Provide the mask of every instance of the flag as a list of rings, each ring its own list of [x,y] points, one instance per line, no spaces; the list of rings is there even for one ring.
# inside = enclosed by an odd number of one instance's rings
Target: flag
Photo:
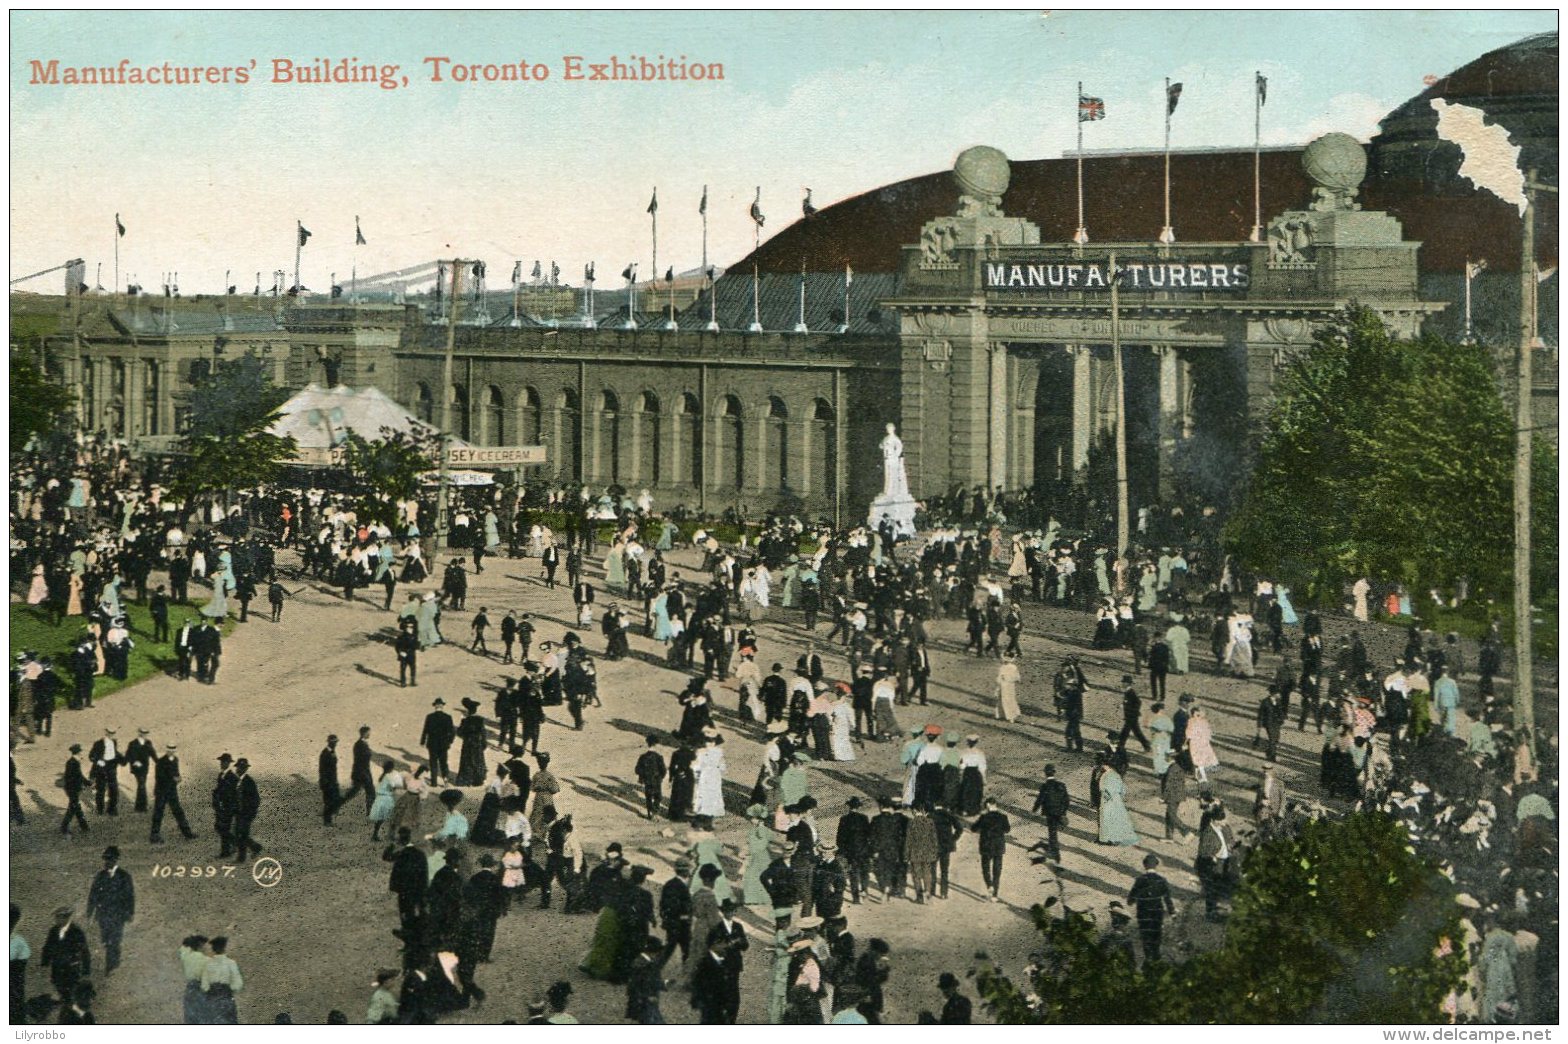
[[[759,229],[764,226],[765,219],[760,206],[760,185],[756,191],[756,197],[750,208],[750,217]]]
[[[297,223],[298,227],[298,246],[303,247],[312,234],[309,230],[305,229],[302,224]]]
[[[656,214],[658,209],[657,196],[657,191],[655,187],[652,197],[648,206],[646,212],[650,214]]]
[[[1260,106],[1266,104],[1267,86],[1267,78],[1260,73],[1256,73],[1256,87],[1258,102]]]
[[[342,288],[340,284],[334,284],[331,285],[330,296],[333,299],[339,299],[342,295]]]
[[[471,270],[475,280],[481,280],[485,278],[486,267],[484,261],[474,261]]]
[[[237,285],[230,285],[227,289],[227,295],[232,296],[236,295],[237,291]],[[259,286],[258,289],[259,292]]]
[[[117,212],[115,218],[115,222],[118,236],[123,238],[126,232],[125,227],[121,221]]]
[[[595,267],[593,262],[590,262],[585,265],[584,274],[584,279],[585,283],[591,283],[595,282]]]
[[[809,218],[817,213],[817,209],[813,204],[811,200],[811,188],[805,189],[805,196],[802,203],[802,210],[804,218]]]
[[[1467,278],[1472,279],[1487,268],[1487,261],[1484,259],[1480,259],[1474,262],[1467,262]]]
[[[1551,279],[1557,273],[1557,266],[1552,266],[1545,268],[1540,268],[1537,264],[1536,269],[1536,279],[1538,283],[1543,283]]]
[[[355,221],[356,225],[355,246],[361,246],[368,245],[361,231],[359,217],[356,215]]]
[[[537,259],[532,269],[531,278],[537,280],[542,277],[542,269],[541,264]]]
[[[1167,117],[1173,114],[1177,107],[1182,91],[1182,83],[1171,83],[1167,88]]]
[[[1105,107],[1103,99],[1080,94],[1078,101],[1078,122],[1091,122],[1105,119]]]
[[[558,284],[560,271],[558,264],[552,260],[550,283],[554,285]]]
[[[668,268],[664,278],[667,285],[672,285],[674,279],[672,267]]]
[[[716,283],[716,269],[710,265],[706,272],[707,279],[710,286]]]
[[[699,214],[705,216],[707,211],[707,201],[708,195],[707,186],[705,185],[703,189],[701,200],[699,204]]]
[[[852,283],[853,277],[852,267],[846,263],[845,270],[845,281],[846,287]]]
[[[634,279],[634,274],[635,264],[629,264],[623,271],[622,278],[630,282]]]
[[[514,263],[514,268],[511,277],[511,281],[514,286],[520,283],[521,279],[521,261],[519,260]]]

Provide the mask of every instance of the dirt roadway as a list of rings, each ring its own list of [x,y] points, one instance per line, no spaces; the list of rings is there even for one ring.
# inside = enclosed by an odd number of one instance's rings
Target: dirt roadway
[[[344,603],[336,592],[311,585],[289,601],[280,626],[255,615],[227,641],[219,682],[211,687],[160,676],[109,698],[92,711],[57,713],[54,736],[15,751],[27,823],[10,831],[11,898],[24,908],[21,930],[39,953],[53,907],[68,902],[81,910],[103,846],[117,843],[137,885],[137,917],[125,934],[124,965],[101,987],[96,1011],[104,1023],[179,1021],[182,981],[175,950],[186,933],[227,934],[247,982],[238,1004],[243,1022],[261,1023],[286,1010],[300,1023],[321,1022],[334,1006],[362,1022],[374,968],[399,965],[394,899],[386,890],[387,867],[361,816],[345,810],[330,829],[320,823],[315,759],[327,733],[338,733],[344,786],[356,727],[371,724],[373,749],[406,764],[423,761],[416,742],[431,699],[480,698],[489,717],[494,684],[513,669],[465,650],[471,613],[446,613],[448,644],[421,656],[419,688],[399,689],[390,639],[392,616],[375,600]],[[1007,726],[990,713],[996,661],[962,656],[962,624],[946,620],[933,626],[931,708],[898,710],[906,727],[935,721],[951,733],[980,732],[991,766],[989,788],[1014,823],[1000,904],[984,903],[973,838],[954,857],[952,898],[923,906],[900,900],[846,907],[857,940],[881,936],[891,944],[893,975],[887,990],[887,1021],[910,1023],[922,1008],[940,1009],[936,978],[943,969],[963,973],[979,949],[1016,975],[1035,942],[1026,909],[1051,891],[1023,850],[1043,836],[1043,825],[1029,814],[1043,761],[1054,760],[1075,801],[1061,877],[1070,906],[1099,908],[1124,894],[1148,850],[1161,855],[1183,911],[1168,929],[1167,949],[1213,943],[1190,868],[1196,845],[1098,846],[1086,803],[1090,757],[1062,752],[1060,723],[1050,713],[1050,678],[1065,650],[1082,651],[1091,684],[1083,732],[1090,745],[1120,721],[1118,681],[1130,658],[1083,650],[1093,622],[1082,614],[1029,607],[1021,695],[1025,717]],[[632,767],[649,731],[671,729],[680,719],[674,696],[685,676],[665,668],[658,643],[634,634],[632,660],[599,663],[603,709],[589,709],[586,730],[572,732],[564,708],[551,708],[543,739],[591,859],[612,839],[622,842],[630,859],[655,866],[655,892],[686,845],[686,830],[643,820]],[[199,839],[187,842],[166,822],[163,845],[148,844],[146,814],[133,813],[127,788],[115,819],[88,814],[91,833],[63,839],[57,830],[64,797],[55,785],[70,742],[88,745],[110,724],[126,742],[145,726],[158,746],[177,741],[185,780],[180,796]],[[622,1022],[624,990],[588,980],[575,969],[592,936],[593,917],[538,911],[530,901],[501,922],[492,962],[478,973],[489,996],[482,1008],[453,1015],[451,1022],[490,1023],[525,1018],[527,1001],[558,977],[575,982],[574,1012],[585,1021]],[[1171,695],[1193,690],[1211,711],[1221,762],[1216,788],[1234,809],[1248,808],[1261,757],[1249,747],[1255,706],[1275,662],[1267,655],[1251,684],[1205,674],[1171,679]],[[275,887],[260,887],[246,865],[226,873],[212,828],[209,798],[220,752],[250,759],[264,802],[254,833],[283,870]],[[470,577],[469,606],[488,605],[493,624],[509,609],[531,612],[540,626],[534,642],[559,638],[572,614],[568,589],[544,590],[534,560],[492,559],[483,575]],[[895,793],[902,787],[897,743],[869,744],[854,762],[811,766],[819,823],[828,837],[848,797]],[[728,806],[738,814],[761,761],[760,730],[739,726],[734,689],[723,683],[717,693],[729,767]],[[741,1020],[766,1022],[769,932],[751,915],[752,948],[747,955]],[[1289,725],[1279,761],[1291,792],[1316,793],[1318,737]],[[797,612],[775,609],[761,625],[760,663],[792,662],[805,641]],[[1162,815],[1147,756],[1137,753],[1128,783],[1129,806],[1142,836],[1158,837]],[[745,821],[734,814],[719,823],[735,882],[744,852]],[[215,878],[154,877],[153,865],[177,862],[217,868]],[[667,993],[662,1010],[670,1022],[695,1021],[683,991]],[[837,647],[824,651],[830,677],[845,670]],[[436,829],[439,806],[425,801],[425,831]],[[694,559],[678,553],[674,568],[694,576]],[[584,639],[596,655],[604,647],[596,629]],[[463,808],[472,816],[481,791],[473,787]],[[89,929],[96,970],[102,957],[95,929]],[[47,985],[34,963],[30,993]],[[1194,641],[1194,666],[1209,663]]]

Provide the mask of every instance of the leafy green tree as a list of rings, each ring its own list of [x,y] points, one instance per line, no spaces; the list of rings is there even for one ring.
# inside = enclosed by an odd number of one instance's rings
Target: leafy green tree
[[[177,495],[189,496],[263,485],[275,481],[298,450],[293,437],[274,435],[265,430],[279,418],[279,407],[288,397],[288,391],[274,386],[262,361],[248,354],[219,364],[199,380],[190,397],[191,418],[189,431],[183,441],[184,458],[176,472],[174,487]]]
[[[395,500],[412,498],[417,494],[422,476],[437,466],[440,441],[439,434],[417,435],[383,428],[380,439],[371,440],[353,432],[348,433],[340,446],[343,468],[360,494],[356,506],[356,514],[362,520],[390,524],[396,521]]]
[[[75,395],[70,389],[48,378],[28,353],[14,349],[10,352],[10,413],[9,432],[13,449],[21,449],[31,438],[67,430],[74,425]]]
[[[1462,981],[1466,967],[1451,883],[1409,847],[1402,826],[1383,815],[1361,812],[1344,819],[1306,822],[1294,836],[1275,839],[1250,852],[1221,947],[1185,960],[1136,969],[1124,948],[1105,940],[1091,918],[1075,911],[1054,919],[1039,905],[1032,912],[1044,938],[1044,960],[1032,982],[1016,983],[987,964],[976,970],[977,989],[998,1022],[1013,1024],[1153,1023],[1418,1023],[1437,1018],[1443,998]]]
[[[1226,542],[1246,566],[1291,582],[1310,599],[1334,598],[1342,584],[1360,574],[1401,581],[1420,591],[1468,576],[1477,592],[1507,593],[1511,553],[1512,421],[1493,378],[1486,349],[1425,337],[1411,342],[1395,339],[1374,312],[1356,307],[1319,333],[1313,346],[1290,361],[1280,379],[1258,459],[1240,509],[1226,529]],[[1533,481],[1555,494],[1555,462],[1539,455]],[[1550,548],[1555,540],[1555,507],[1548,525],[1537,517],[1535,544]]]

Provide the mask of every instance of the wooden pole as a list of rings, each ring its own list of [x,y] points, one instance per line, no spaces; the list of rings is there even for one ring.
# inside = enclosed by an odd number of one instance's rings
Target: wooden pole
[[[1531,465],[1533,446],[1533,374],[1532,345],[1535,338],[1535,244],[1534,223],[1536,170],[1527,173],[1520,273],[1521,308],[1517,364],[1514,481],[1514,558],[1513,597],[1515,669],[1513,683],[1514,728],[1516,736],[1534,727],[1531,588]]]
[[[443,542],[448,504],[448,442],[452,425],[453,373],[456,325],[457,327],[461,268],[465,262],[455,259],[451,263],[452,282],[448,316],[447,338],[444,353],[441,428],[438,470],[438,504],[432,548],[439,549]]]
[[[1125,555],[1130,541],[1125,388],[1119,326],[1119,279],[1117,269],[1116,257],[1113,252],[1109,257],[1110,307],[1112,353],[1115,387],[1115,439],[1116,487],[1117,553],[1119,557]]]

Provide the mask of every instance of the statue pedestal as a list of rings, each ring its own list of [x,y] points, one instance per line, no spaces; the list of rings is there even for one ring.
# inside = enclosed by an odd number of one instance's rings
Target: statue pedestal
[[[868,525],[874,529],[880,529],[885,518],[891,521],[895,539],[912,538],[917,534],[914,522],[917,506],[913,498],[903,497],[894,498],[884,493],[879,495],[872,501],[868,515]]]

